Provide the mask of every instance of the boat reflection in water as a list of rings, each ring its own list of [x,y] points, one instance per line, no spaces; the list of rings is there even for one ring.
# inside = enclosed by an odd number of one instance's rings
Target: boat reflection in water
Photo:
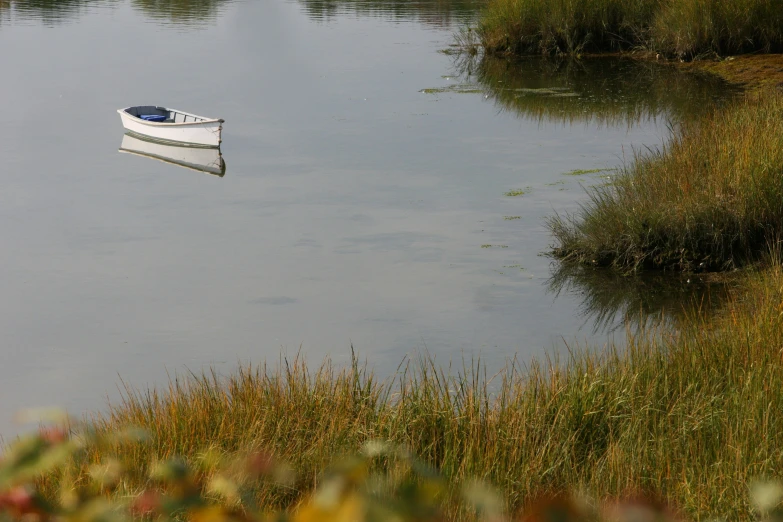
[[[159,160],[187,168],[223,177],[225,173],[226,167],[219,148],[199,148],[166,144],[145,140],[131,134],[125,134],[119,149],[120,152],[133,154]]]

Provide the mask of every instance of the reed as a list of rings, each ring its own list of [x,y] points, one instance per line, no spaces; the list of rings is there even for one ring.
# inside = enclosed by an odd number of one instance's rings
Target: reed
[[[611,266],[628,272],[646,268],[659,268],[686,271],[713,271],[734,269],[757,262],[783,235],[783,96],[769,92],[764,95],[743,100],[727,110],[720,110],[694,122],[683,123],[670,143],[659,150],[638,152],[609,186],[596,187],[589,191],[590,199],[573,215],[556,215],[548,221],[557,243],[553,253],[558,257],[599,266]]]

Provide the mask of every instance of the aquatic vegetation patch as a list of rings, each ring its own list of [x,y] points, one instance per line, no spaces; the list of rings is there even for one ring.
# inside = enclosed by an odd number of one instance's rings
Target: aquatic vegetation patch
[[[481,87],[474,84],[456,84],[442,87],[421,89],[419,93],[432,94],[453,93],[470,94],[481,94],[485,91]]]
[[[503,219],[508,221],[509,220],[517,220],[521,219],[521,216],[503,216]]]
[[[576,169],[563,173],[563,175],[572,176],[578,176],[597,173],[606,172],[616,171],[618,169],[610,168],[596,168],[594,169]]]
[[[492,248],[504,248],[502,249],[508,248],[508,245],[504,245],[500,244],[500,245],[487,244],[483,244],[482,243],[481,248],[485,249]]]
[[[514,197],[521,196],[529,192],[531,188],[532,187],[527,187],[524,189],[512,189],[504,193],[505,196],[510,197]]]

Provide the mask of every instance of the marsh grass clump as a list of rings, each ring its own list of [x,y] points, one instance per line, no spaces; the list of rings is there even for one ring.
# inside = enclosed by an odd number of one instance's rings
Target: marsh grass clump
[[[631,47],[643,37],[639,34],[648,24],[659,1],[652,0],[490,0],[478,27],[483,46],[490,54],[578,54],[585,51],[600,50],[619,50]]]
[[[733,269],[758,261],[768,248],[783,236],[783,96],[769,93],[752,99],[744,100],[728,110],[718,111],[696,122],[685,123],[669,144],[659,150],[638,152],[630,163],[614,177],[611,185],[590,188],[590,199],[576,214],[551,218],[548,223],[557,243],[553,253],[560,258],[600,266],[610,266],[629,272],[645,268],[672,269],[682,271],[717,271]]]
[[[783,50],[783,10],[777,1],[764,0],[490,0],[477,29],[484,49],[491,54],[564,54],[577,55],[584,52],[645,51],[685,59],[706,55]]]

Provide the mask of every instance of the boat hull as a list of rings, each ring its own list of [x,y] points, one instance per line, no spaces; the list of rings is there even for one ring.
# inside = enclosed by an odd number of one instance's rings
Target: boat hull
[[[128,131],[149,140],[150,139],[161,142],[194,147],[207,147],[218,148],[222,141],[221,137],[223,120],[216,120],[203,119],[199,121],[184,122],[178,123],[146,121],[127,112],[127,109],[120,109],[119,112],[124,128]],[[187,114],[178,112],[178,114]]]
[[[119,151],[125,153],[129,153],[158,160],[194,170],[216,175],[222,177],[225,173],[225,163],[219,149],[215,148],[193,147],[188,147],[178,144],[177,146],[160,142],[155,142],[140,138],[133,134],[128,133],[124,135]]]

